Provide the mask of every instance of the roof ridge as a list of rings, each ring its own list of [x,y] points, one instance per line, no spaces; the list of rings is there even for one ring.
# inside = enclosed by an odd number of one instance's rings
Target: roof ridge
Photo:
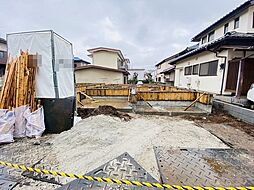
[[[233,17],[244,10],[248,7],[254,4],[254,0],[248,0],[238,6],[234,9],[223,16],[211,24],[191,39],[192,42],[196,42],[200,40],[198,39],[205,33],[209,32],[212,28],[216,27],[221,24],[224,20],[229,19],[231,18],[229,17]],[[240,12],[237,12],[238,11]]]

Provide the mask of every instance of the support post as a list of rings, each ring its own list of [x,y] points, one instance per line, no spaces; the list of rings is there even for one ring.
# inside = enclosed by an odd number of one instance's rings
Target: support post
[[[238,98],[242,97],[241,96],[242,90],[243,80],[244,76],[243,75],[244,71],[245,59],[241,59],[239,65],[238,75],[237,84],[236,93],[235,97]]]

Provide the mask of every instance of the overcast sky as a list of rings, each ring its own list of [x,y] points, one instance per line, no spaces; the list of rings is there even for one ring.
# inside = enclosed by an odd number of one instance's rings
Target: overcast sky
[[[186,46],[191,44],[190,41],[193,36],[212,23],[245,1],[246,0],[39,0],[41,1],[33,0],[1,0],[0,13],[0,37],[4,37],[8,33],[33,30],[52,29],[73,43],[74,49],[74,55],[82,58],[86,60],[91,61],[87,54],[87,49],[101,46],[121,49],[124,55],[130,59],[132,68],[154,68],[154,65],[163,59],[185,48]]]

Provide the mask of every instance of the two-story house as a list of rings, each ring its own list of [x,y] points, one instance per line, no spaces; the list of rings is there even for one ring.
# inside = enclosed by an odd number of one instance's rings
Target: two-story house
[[[164,75],[163,71],[169,68],[169,64],[168,64],[167,60],[164,60],[160,62],[155,65],[156,69],[156,82],[159,82],[164,83],[165,81]]]
[[[198,42],[198,47],[169,61],[169,64],[176,65],[175,72],[175,86],[205,91],[217,94],[226,94],[235,95],[236,97],[245,96],[252,83],[254,83],[254,0],[249,0],[224,16],[192,38],[192,42]]]
[[[129,59],[126,59],[123,55],[121,51],[122,50],[117,49],[101,47],[90,49],[86,50],[91,54],[87,55],[92,58],[92,64],[76,68],[75,71],[76,83],[96,83],[117,84],[127,84],[128,80],[128,71]]]
[[[155,65],[156,67],[156,81],[159,82],[165,83],[169,84],[173,86],[174,85],[175,75],[175,65],[173,64],[169,64],[171,63],[178,57],[184,54],[197,48],[199,46],[196,45],[188,47],[181,51],[165,59],[164,59]]]
[[[0,86],[2,86],[4,75],[5,74],[5,70],[7,62],[7,43],[5,39],[1,38],[0,39]]]

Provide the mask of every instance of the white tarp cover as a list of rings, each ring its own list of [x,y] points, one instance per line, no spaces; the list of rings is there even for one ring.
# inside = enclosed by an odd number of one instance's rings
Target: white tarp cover
[[[14,126],[15,120],[15,116],[13,111],[9,111],[6,109],[0,109],[0,144],[3,143],[9,143],[14,142],[13,138]]]
[[[247,94],[247,99],[253,102],[254,102],[254,84],[252,84],[250,89],[249,90]]]
[[[27,105],[23,105],[25,106],[19,106],[21,107],[14,108],[15,120],[15,124],[13,136],[16,138],[18,138],[25,137],[26,135],[26,118],[24,116],[24,112],[25,114],[26,110],[29,110],[29,106]]]
[[[43,133],[45,130],[44,114],[43,107],[40,107],[40,108],[33,112],[30,111],[30,109],[27,109],[24,114],[24,118],[25,117],[27,122],[26,123],[26,136],[29,137],[40,137]]]
[[[38,69],[36,75],[36,97],[39,98],[55,98],[55,95],[53,79],[52,59],[51,38],[51,34],[50,30],[45,32],[37,32],[25,33],[9,34],[7,35],[8,53],[11,57],[16,57],[20,55],[20,50],[26,51],[27,49],[29,52],[29,54],[34,54],[38,53],[41,57],[41,62],[38,66]]]
[[[74,96],[74,77],[73,60],[72,45],[61,37],[56,34],[54,34],[54,45],[56,61],[55,63],[57,76],[58,89],[59,93],[59,97],[67,97]]]
[[[57,98],[56,95],[54,85],[53,73],[52,58],[53,60],[52,51],[52,44],[51,37],[52,31],[37,31],[35,32],[29,32],[10,34],[7,35],[8,52],[11,57],[15,57],[19,55],[21,48],[23,51],[28,50],[29,54],[34,54],[38,53],[41,57],[41,61],[38,66],[38,69],[36,77],[36,98]],[[74,96],[74,80],[73,75],[74,73],[73,68],[69,67],[57,69],[59,60],[66,60],[63,65],[70,64],[72,65],[73,54],[72,49],[72,45],[68,42],[54,33],[53,32],[54,40],[54,45],[55,61],[56,65],[55,66],[58,86],[59,98],[64,98]]]

